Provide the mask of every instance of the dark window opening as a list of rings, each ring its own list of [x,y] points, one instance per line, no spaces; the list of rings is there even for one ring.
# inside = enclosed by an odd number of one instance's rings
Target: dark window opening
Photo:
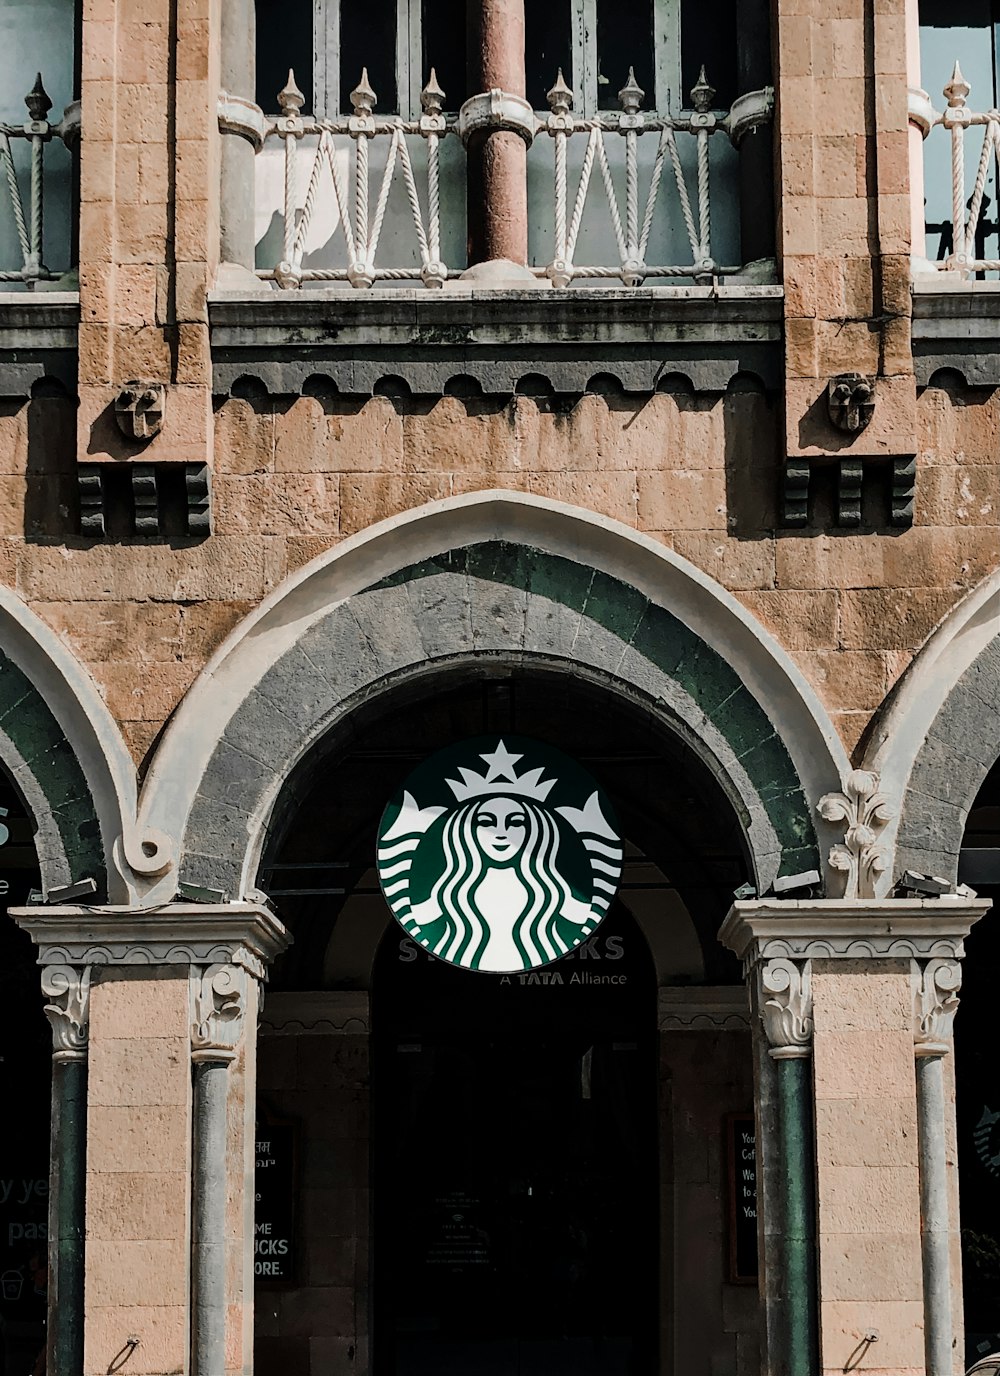
[[[567,0],[549,0],[542,4],[528,4],[525,13],[525,48],[526,94],[534,109],[544,111],[548,109],[546,97],[561,70],[566,84],[573,88],[572,39],[570,6]],[[581,93],[577,92],[577,102],[579,106]]]
[[[303,4],[284,4],[271,0],[258,0],[256,7],[256,101],[266,114],[275,114],[279,111],[278,94],[285,86],[290,68],[294,71],[295,82],[305,97],[303,109],[308,114],[314,112],[313,67],[313,40],[311,7]]]
[[[435,71],[438,83],[445,93],[445,108],[452,111],[458,110],[470,93],[467,75],[466,0],[422,0],[422,69],[420,75],[420,86],[425,85],[432,67]]]
[[[359,23],[355,5],[347,4],[342,7],[340,37],[340,109],[345,115],[352,112],[351,93],[359,84],[363,71],[367,69],[368,81],[376,96],[375,110],[378,114],[397,113],[400,108],[396,67],[396,39],[397,9],[396,0],[365,0],[364,22]]]
[[[597,0],[598,107],[602,110],[620,109],[619,92],[627,83],[630,68],[644,94],[642,109],[651,110],[657,106],[653,60],[654,48],[653,9],[652,0]]]
[[[742,93],[738,83],[737,68],[737,25],[736,0],[713,0],[712,4],[686,4],[681,9],[681,83],[680,104],[685,109],[693,105],[691,91],[698,81],[703,66],[707,81],[716,90],[712,100],[712,108],[728,110],[736,96]]]

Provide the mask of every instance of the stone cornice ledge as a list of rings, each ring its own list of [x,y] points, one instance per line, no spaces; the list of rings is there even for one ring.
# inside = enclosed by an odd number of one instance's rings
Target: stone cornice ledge
[[[783,959],[799,960],[960,958],[964,953],[964,940],[973,926],[991,907],[990,902],[940,899],[806,900],[779,902],[765,899],[734,903],[720,929],[719,940],[739,957],[748,971],[764,960]]]
[[[90,909],[80,906],[10,908],[8,913],[32,938],[38,947],[39,965],[138,965],[237,964],[262,979],[268,964],[290,944],[291,937],[272,911],[263,904],[242,902],[222,905],[176,903],[145,913],[124,909]]]
[[[660,1031],[748,1031],[750,1026],[750,1012],[746,984],[715,986],[669,986],[658,989],[658,1027]]]
[[[950,273],[937,273],[914,279],[912,334],[914,366],[918,386],[927,386],[938,371],[954,371],[961,375],[967,386],[1000,386],[1000,281],[962,281]]]
[[[221,395],[255,386],[275,395],[296,395],[307,383],[351,396],[370,395],[385,383],[417,395],[440,395],[456,378],[476,385],[486,394],[511,394],[526,379],[543,379],[555,393],[582,394],[594,378],[615,382],[626,392],[649,392],[668,375],[683,375],[694,391],[722,392],[739,373],[755,376],[766,390],[778,388],[782,377],[783,292],[778,286],[748,284],[731,286],[582,290],[401,290],[388,293],[325,290],[217,292],[209,297],[214,392]]]
[[[261,1017],[260,1032],[264,1036],[307,1035],[329,1036],[334,1035],[367,1034],[370,1030],[369,994],[366,990],[352,991],[294,991],[269,994]]]
[[[78,330],[80,315],[78,292],[41,290],[34,292],[0,292],[0,397],[22,398],[30,396],[36,383],[46,378],[55,379],[69,394],[75,389]]]

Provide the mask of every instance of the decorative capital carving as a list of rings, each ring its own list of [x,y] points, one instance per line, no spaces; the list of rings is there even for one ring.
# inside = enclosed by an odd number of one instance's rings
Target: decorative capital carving
[[[41,971],[41,990],[47,1001],[44,1010],[53,1029],[54,1060],[66,1061],[85,1058],[87,1053],[89,1018],[89,999],[91,972],[89,967],[80,968],[68,965],[46,965]]]
[[[844,792],[826,794],[818,801],[817,810],[826,821],[846,823],[845,841],[834,845],[829,852],[829,861],[833,869],[846,873],[844,899],[873,898],[878,877],[886,870],[888,862],[886,852],[877,844],[881,833],[894,814],[886,796],[879,791],[879,774],[855,769],[848,776]]]
[[[162,382],[129,382],[115,399],[114,408],[118,427],[127,438],[138,441],[147,441],[157,435],[162,428],[166,401],[166,390]]]
[[[831,379],[828,385],[827,396],[828,411],[831,422],[838,429],[846,433],[857,433],[867,427],[873,417],[875,406],[875,378],[855,372],[838,375]]]
[[[813,1031],[811,981],[811,967],[808,961],[800,962],[784,959],[771,959],[760,965],[760,1014],[770,1047],[770,1055],[776,1059],[803,1057],[810,1054]]]
[[[926,961],[913,961],[911,966],[914,995],[914,1021],[915,1055],[924,1057],[941,1056],[948,1054],[954,1018],[959,1002],[958,992],[961,985],[961,966],[957,959],[934,958]]]
[[[247,972],[238,965],[214,964],[206,967],[193,967],[190,973],[192,1059],[197,1062],[227,1062],[234,1059],[243,1031],[247,997]]]

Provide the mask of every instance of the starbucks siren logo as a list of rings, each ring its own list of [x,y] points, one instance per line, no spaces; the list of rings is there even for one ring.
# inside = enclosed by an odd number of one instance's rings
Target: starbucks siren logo
[[[520,972],[546,965],[571,951],[589,937],[608,911],[621,875],[622,848],[610,807],[592,777],[566,755],[534,741],[507,736],[479,738],[436,753],[416,769],[386,808],[379,827],[378,871],[384,897],[405,931],[429,952],[456,966],[494,972]]]

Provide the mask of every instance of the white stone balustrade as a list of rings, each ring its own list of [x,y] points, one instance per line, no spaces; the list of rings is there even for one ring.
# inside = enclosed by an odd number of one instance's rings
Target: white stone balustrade
[[[742,271],[741,265],[717,262],[712,243],[713,177],[732,181],[733,163],[719,170],[711,153],[712,135],[723,134],[737,150],[744,135],[773,117],[773,91],[769,88],[739,97],[728,114],[712,110],[714,93],[703,70],[691,94],[692,109],[676,118],[642,111],[643,93],[632,73],[619,94],[621,109],[581,119],[573,115],[573,95],[560,73],[548,96],[548,117],[526,116],[533,127],[518,130],[534,144],[529,156],[529,207],[533,222],[544,223],[544,262],[529,271],[555,287],[607,278],[635,287],[652,278],[687,278],[703,282]],[[422,113],[418,119],[375,115],[377,98],[365,74],[351,95],[352,115],[320,120],[301,114],[304,99],[291,74],[278,100],[282,114],[265,119],[265,148],[280,140],[284,147],[280,255],[272,266],[258,266],[258,275],[285,290],[311,283],[340,283],[367,289],[380,282],[420,282],[435,289],[462,273],[466,263],[445,262],[442,240],[463,238],[443,224],[443,207],[465,206],[465,179],[456,187],[458,165],[443,150],[455,146],[486,96],[472,97],[457,116],[444,113],[445,95],[432,72],[421,94]],[[690,253],[677,262],[647,262],[654,227],[666,218],[679,229]],[[553,180],[537,180],[546,133],[554,151]],[[410,213],[400,215],[395,183],[402,183]],[[599,235],[584,225],[591,214],[603,220]],[[645,137],[652,158],[640,157],[639,143]],[[343,263],[327,266],[331,252]],[[542,186],[553,188],[539,204]],[[586,262],[599,253],[606,261]],[[682,157],[681,142],[691,140]]]

